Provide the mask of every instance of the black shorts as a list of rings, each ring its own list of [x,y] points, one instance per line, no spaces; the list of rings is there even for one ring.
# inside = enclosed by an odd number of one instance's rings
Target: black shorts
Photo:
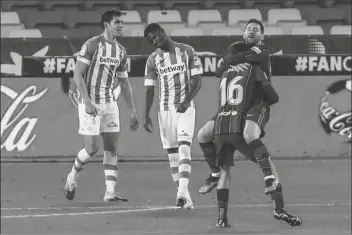
[[[252,157],[251,151],[248,147],[248,146],[243,137],[243,133],[233,133],[229,134],[225,134],[215,135],[215,139],[216,157],[216,166],[221,166],[223,165],[232,166],[234,165],[233,156],[236,150],[246,150],[247,154],[245,155],[251,155]],[[248,157],[250,156],[245,156]]]
[[[270,110],[268,105],[262,102],[262,103],[255,104],[251,106],[251,107],[248,111],[245,117],[245,120],[250,120],[254,122],[258,125],[261,130],[261,134],[260,138],[262,138],[265,134],[265,130],[264,132],[265,127],[269,120],[270,114]]]

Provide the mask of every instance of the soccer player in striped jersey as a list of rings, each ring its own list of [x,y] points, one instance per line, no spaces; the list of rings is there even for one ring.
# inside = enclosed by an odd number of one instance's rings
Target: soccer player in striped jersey
[[[102,137],[104,154],[103,161],[106,186],[104,201],[127,201],[127,199],[121,196],[115,191],[115,187],[118,175],[117,156],[117,146],[120,128],[119,117],[119,111],[116,99],[113,94],[115,88],[120,86],[127,105],[129,109],[130,119],[130,127],[134,132],[138,127],[138,122],[136,109],[133,97],[132,88],[128,77],[127,66],[127,54],[125,48],[116,40],[121,34],[123,20],[119,11],[111,10],[105,12],[101,18],[101,22],[104,28],[104,32],[96,37],[91,38],[84,43],[78,56],[76,66],[74,73],[74,80],[77,88],[80,94],[78,106],[79,126],[79,134],[83,135],[84,139],[84,148],[79,151],[74,163],[71,171],[68,175],[64,190],[66,198],[70,200],[74,198],[79,173],[82,171],[88,160],[98,152],[100,141],[100,136]]]
[[[194,132],[195,124],[195,106],[194,99],[201,86],[201,75],[203,71],[201,63],[194,50],[191,46],[173,41],[166,34],[163,28],[158,23],[152,23],[145,28],[144,35],[150,43],[158,48],[149,56],[146,64],[145,73],[146,99],[145,120],[144,126],[147,132],[152,132],[152,122],[149,116],[150,110],[153,102],[154,92],[154,87],[158,84],[159,91],[158,114],[160,133],[163,148],[167,151],[169,159],[172,177],[178,188],[176,200],[177,207],[190,209],[193,208],[193,203],[188,190],[189,178],[191,171],[191,153],[190,149]]]

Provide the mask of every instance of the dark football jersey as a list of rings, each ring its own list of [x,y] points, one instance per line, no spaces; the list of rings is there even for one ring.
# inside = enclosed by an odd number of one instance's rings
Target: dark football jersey
[[[244,117],[251,105],[251,103],[254,93],[258,91],[255,89],[256,83],[259,79],[260,75],[262,79],[264,75],[265,76],[262,70],[256,65],[249,65],[247,70],[237,72],[230,69],[225,72],[221,80],[220,87],[221,106],[215,119],[214,134],[243,133],[244,121],[245,123]]]

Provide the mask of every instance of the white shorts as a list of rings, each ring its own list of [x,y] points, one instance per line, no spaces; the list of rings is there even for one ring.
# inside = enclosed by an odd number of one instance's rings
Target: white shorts
[[[161,141],[164,149],[173,148],[178,148],[179,142],[184,141],[192,143],[194,133],[195,125],[195,107],[190,107],[183,113],[179,113],[175,110],[165,111],[159,111],[158,115]]]
[[[86,113],[85,110],[85,105],[79,101],[78,105],[79,127],[78,133],[82,135],[98,135],[103,132],[119,132],[120,130],[119,109],[117,103],[118,102],[114,102],[105,104],[93,104],[97,109],[97,114],[95,117]]]

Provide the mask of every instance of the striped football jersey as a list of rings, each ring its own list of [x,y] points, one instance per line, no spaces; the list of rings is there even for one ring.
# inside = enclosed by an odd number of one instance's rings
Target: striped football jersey
[[[255,89],[257,81],[267,79],[262,70],[256,65],[249,65],[247,69],[239,72],[229,69],[223,74],[222,79],[220,84],[220,88],[221,106],[215,119],[214,134],[242,133],[244,126],[244,117],[252,104],[252,100],[254,95],[257,90]]]
[[[148,58],[145,69],[145,86],[156,86],[158,82],[159,90],[159,110],[164,111],[174,110],[178,104],[184,101],[186,93],[190,92],[191,84],[191,77],[203,73],[203,69],[200,60],[191,46],[179,43],[175,43],[171,53],[158,48]],[[192,101],[190,106],[194,107],[194,101]]]
[[[118,86],[119,78],[128,78],[127,67],[127,54],[125,48],[117,42],[113,43],[107,42],[102,34],[88,40],[84,43],[78,56],[77,60],[86,64],[89,66],[84,78],[87,89],[88,95],[92,102],[97,104],[104,103],[110,103],[116,100],[112,91]]]

